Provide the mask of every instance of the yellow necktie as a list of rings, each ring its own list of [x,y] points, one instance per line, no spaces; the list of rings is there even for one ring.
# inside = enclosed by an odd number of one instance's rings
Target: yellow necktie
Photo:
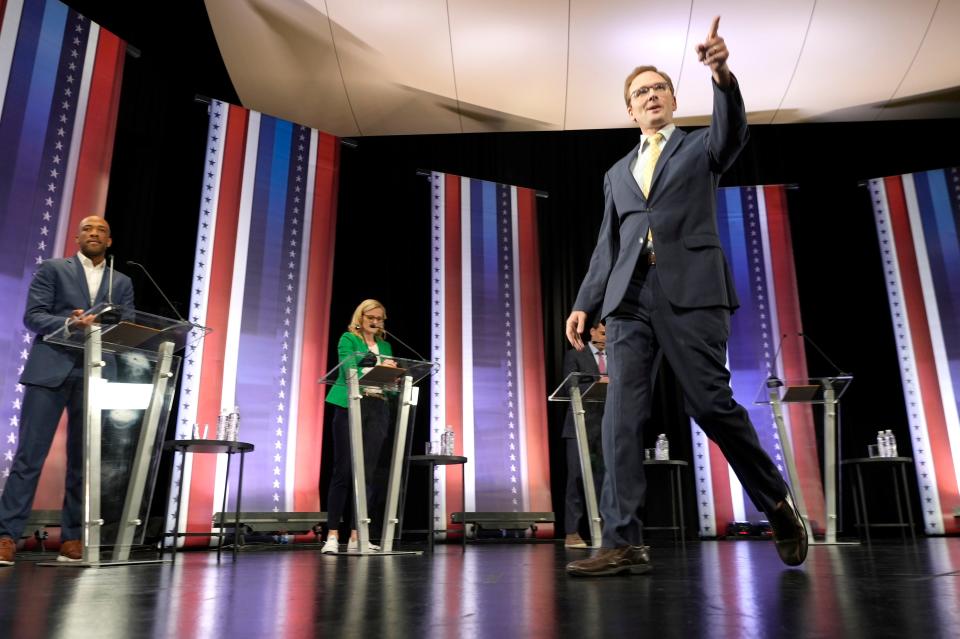
[[[641,189],[645,197],[648,195],[656,165],[661,154],[660,143],[663,138],[662,133],[658,133],[648,138],[648,156],[641,175]]]
[[[641,188],[645,197],[648,195],[656,165],[661,153],[660,142],[663,138],[663,134],[659,132],[648,138],[648,156],[641,175]],[[648,251],[652,250],[653,236],[652,229],[648,229],[646,240],[646,246]]]

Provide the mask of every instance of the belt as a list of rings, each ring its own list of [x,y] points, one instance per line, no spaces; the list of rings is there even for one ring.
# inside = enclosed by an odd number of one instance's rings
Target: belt
[[[645,253],[646,263],[647,265],[652,266],[656,264],[656,256],[655,252],[651,250],[651,251]]]

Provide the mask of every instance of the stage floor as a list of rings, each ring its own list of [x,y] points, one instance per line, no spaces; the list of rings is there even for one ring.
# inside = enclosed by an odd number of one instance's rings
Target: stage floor
[[[788,569],[779,562],[770,541],[691,542],[681,549],[663,541],[652,548],[654,571],[648,575],[595,579],[569,579],[562,569],[567,561],[586,556],[586,551],[565,550],[560,543],[487,543],[468,546],[464,554],[458,546],[438,546],[435,555],[376,557],[323,556],[318,548],[244,551],[234,564],[227,554],[219,566],[214,553],[179,553],[175,564],[88,569],[36,566],[39,556],[21,552],[14,567],[0,568],[0,636],[20,639],[38,637],[370,637],[644,637],[668,638],[805,637],[960,637],[960,538],[920,539],[916,544],[876,543],[872,546],[813,547],[802,569]]]

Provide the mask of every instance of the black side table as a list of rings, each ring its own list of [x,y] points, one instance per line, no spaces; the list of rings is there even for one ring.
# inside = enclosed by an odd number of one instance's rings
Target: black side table
[[[233,560],[237,558],[244,462],[244,457],[246,453],[254,450],[254,444],[246,442],[202,439],[184,439],[164,442],[163,449],[182,453],[227,454],[227,463],[224,480],[225,487],[221,511],[225,520],[230,471],[230,460],[234,454],[240,453],[240,464],[238,490],[235,502],[235,516]],[[209,536],[218,535],[217,559],[220,560],[225,529],[223,520],[218,533],[179,533],[177,529],[182,499],[185,464],[180,465],[179,486],[175,512],[174,531],[164,533],[161,538],[161,553],[165,552],[165,541],[168,536],[173,536],[172,555],[175,560],[178,537],[196,535]],[[169,516],[168,511],[165,515],[165,522]]]
[[[913,461],[911,457],[899,457],[879,457],[857,458],[840,461],[842,466],[846,466],[855,470],[856,480],[853,490],[856,526],[862,530],[868,544],[871,544],[870,533],[870,527],[900,527],[903,540],[907,541],[904,529],[909,528],[912,540],[916,541],[915,529],[906,470]],[[863,467],[889,468],[893,483],[895,501],[897,509],[897,523],[869,523],[866,502],[866,494],[862,474]],[[906,506],[907,522],[904,521],[904,515],[901,503],[901,494]]]
[[[424,530],[409,530],[405,532],[416,533],[428,533],[428,548],[431,553],[434,549],[434,532],[455,532],[446,528],[436,531],[434,523],[435,493],[433,486],[434,469],[439,465],[460,465],[461,471],[461,482],[462,502],[465,506],[465,476],[464,465],[469,460],[466,456],[446,455],[412,455],[408,457],[409,463],[427,465],[429,481],[428,520],[428,528]],[[465,522],[461,537],[462,541],[462,548],[465,552],[466,540],[466,525]]]
[[[654,527],[644,526],[644,530],[670,530],[674,532],[674,540],[679,535],[681,543],[685,545],[685,535],[684,510],[682,486],[682,469],[689,465],[687,461],[670,459],[666,460],[647,460],[642,461],[645,467],[658,466],[666,467],[669,471],[672,525]]]

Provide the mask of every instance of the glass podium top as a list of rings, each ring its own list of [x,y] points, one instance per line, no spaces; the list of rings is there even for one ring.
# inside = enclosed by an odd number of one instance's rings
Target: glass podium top
[[[102,349],[109,352],[121,352],[131,350],[156,351],[163,342],[173,342],[175,352],[181,350],[189,343],[201,339],[211,329],[182,320],[173,319],[139,311],[133,308],[107,303],[102,303],[85,312],[98,318],[92,327],[100,331]],[[82,349],[87,339],[87,333],[82,326],[66,326],[45,336],[44,340],[48,342]]]
[[[825,396],[825,392],[832,389],[834,394],[832,401],[838,401],[845,392],[853,378],[852,375],[804,378],[783,380],[776,377],[769,377],[759,389],[754,404],[770,404],[774,398],[783,403],[797,403],[822,404],[828,401]]]
[[[371,352],[354,352],[320,378],[319,383],[329,385],[344,384],[348,375],[357,375],[360,387],[373,387],[388,391],[398,391],[404,377],[411,376],[415,384],[437,372],[439,368],[439,363],[392,356],[381,355]]]
[[[561,402],[570,402],[572,389],[576,387],[580,388],[581,401],[585,403],[601,403],[605,402],[608,379],[608,375],[577,371],[570,373],[548,397],[548,401]]]

